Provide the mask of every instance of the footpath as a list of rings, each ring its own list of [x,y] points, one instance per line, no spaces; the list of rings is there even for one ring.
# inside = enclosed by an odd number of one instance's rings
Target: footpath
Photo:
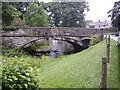
[[[116,41],[117,41],[117,40],[120,36],[110,35],[110,38]]]

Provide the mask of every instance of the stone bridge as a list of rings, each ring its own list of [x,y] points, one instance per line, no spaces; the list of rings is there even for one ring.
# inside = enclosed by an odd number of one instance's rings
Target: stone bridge
[[[65,41],[73,45],[76,50],[81,46],[85,48],[87,48],[89,44],[91,35],[98,34],[98,33],[102,35],[103,31],[102,29],[90,29],[82,28],[66,27],[58,27],[60,28],[56,27],[30,27],[32,28],[27,28],[16,30],[18,31],[2,32],[2,35],[3,43],[13,47],[24,47],[32,42],[42,39],[46,39],[48,40],[52,38],[53,39]]]

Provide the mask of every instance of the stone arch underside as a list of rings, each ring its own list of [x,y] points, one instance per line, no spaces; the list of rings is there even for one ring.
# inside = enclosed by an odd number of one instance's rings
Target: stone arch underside
[[[73,45],[74,49],[73,53],[76,53],[82,51],[84,49],[83,45],[80,41],[70,38],[61,38],[57,39],[59,38],[54,38],[54,40],[59,40],[64,41],[72,45]]]
[[[82,43],[79,43],[81,42],[74,39],[69,38],[61,39],[54,38],[54,40],[58,40],[65,41],[70,44],[73,45],[74,49],[73,53],[74,51],[74,53],[79,52],[85,48],[82,46]],[[44,38],[39,38],[31,40],[27,42],[23,45],[22,46],[21,48],[24,48],[31,44],[31,43],[41,39],[47,39],[43,37]]]
[[[37,38],[29,41],[25,43],[21,46],[22,49],[27,47],[28,46],[33,42],[44,39],[48,40],[46,39],[48,38],[42,37],[41,38]]]
[[[81,43],[82,43],[84,48],[88,48],[90,44],[91,38],[83,38],[82,40],[81,38]]]

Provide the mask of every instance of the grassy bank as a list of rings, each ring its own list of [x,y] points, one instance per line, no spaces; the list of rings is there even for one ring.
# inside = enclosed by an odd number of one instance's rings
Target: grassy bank
[[[110,42],[111,45],[110,50],[111,48],[110,57],[110,63],[108,63],[108,71],[107,82],[108,88],[118,88],[118,64],[120,64],[118,61],[118,54],[120,57],[120,53],[119,55],[118,50],[120,50],[120,47],[119,49],[115,43],[115,41],[111,40],[111,44]]]
[[[99,86],[100,79],[101,75],[101,57],[105,55],[105,40],[104,42],[100,42],[100,43],[81,52],[76,54],[70,55],[55,59],[55,60],[47,64],[40,68],[39,77],[39,78],[41,82],[40,84],[42,88],[50,87],[51,88],[84,88],[98,88]]]
[[[40,68],[39,78],[41,82],[40,84],[42,88],[50,87],[51,88],[74,88],[72,87],[77,88],[98,88],[101,76],[101,57],[105,56],[105,40],[104,42],[100,42],[100,43],[82,52],[72,55],[65,56],[57,59],[51,62]],[[111,47],[110,58],[110,62],[108,65],[108,70],[107,83],[107,87],[110,88],[117,88],[118,86],[118,48],[115,44],[115,41],[111,40]]]
[[[41,58],[34,58],[30,56],[24,56],[24,55],[20,57],[13,57],[14,59],[19,60],[23,62],[23,61],[31,65],[32,66],[36,66],[39,68],[38,73],[39,84],[41,88],[99,88],[100,81],[101,77],[101,72],[102,60],[101,58],[105,56],[106,49],[106,45],[105,41],[103,41],[83,51],[76,54],[73,54],[64,56],[60,56],[60,57],[53,60],[49,60],[49,58],[45,56],[44,56]],[[110,58],[110,62],[108,65],[108,75],[107,84],[109,88],[117,88],[118,86],[118,48],[113,40],[111,40],[111,47]],[[8,57],[7,59],[9,59]],[[119,49],[120,51],[120,48]]]

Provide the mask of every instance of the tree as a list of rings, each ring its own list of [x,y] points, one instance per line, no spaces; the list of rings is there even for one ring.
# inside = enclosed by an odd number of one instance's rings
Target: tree
[[[112,25],[113,27],[117,27],[120,32],[120,1],[118,1],[114,3],[114,5],[113,9],[112,9],[109,11],[108,12],[109,16],[107,17],[111,17]]]
[[[10,3],[6,2],[3,2],[2,5],[2,24],[3,28],[5,26],[10,26],[12,21],[16,18],[18,18],[19,17],[21,13],[18,11],[17,10],[17,9],[13,7]]]
[[[48,17],[43,7],[43,3],[41,2],[40,4],[32,3],[30,3],[27,9],[27,10],[24,15],[25,20],[27,25],[34,27],[35,26],[39,27],[40,26],[48,26]]]
[[[45,9],[50,13],[49,16],[51,26],[64,27],[84,27],[85,25],[85,21],[84,16],[85,16],[84,12],[85,10],[89,10],[88,7],[88,3],[86,2],[51,2],[46,4],[49,6]]]
[[[21,12],[20,19],[24,19],[24,13],[25,13],[28,6],[29,6],[30,2],[11,2],[9,3],[19,11]]]

